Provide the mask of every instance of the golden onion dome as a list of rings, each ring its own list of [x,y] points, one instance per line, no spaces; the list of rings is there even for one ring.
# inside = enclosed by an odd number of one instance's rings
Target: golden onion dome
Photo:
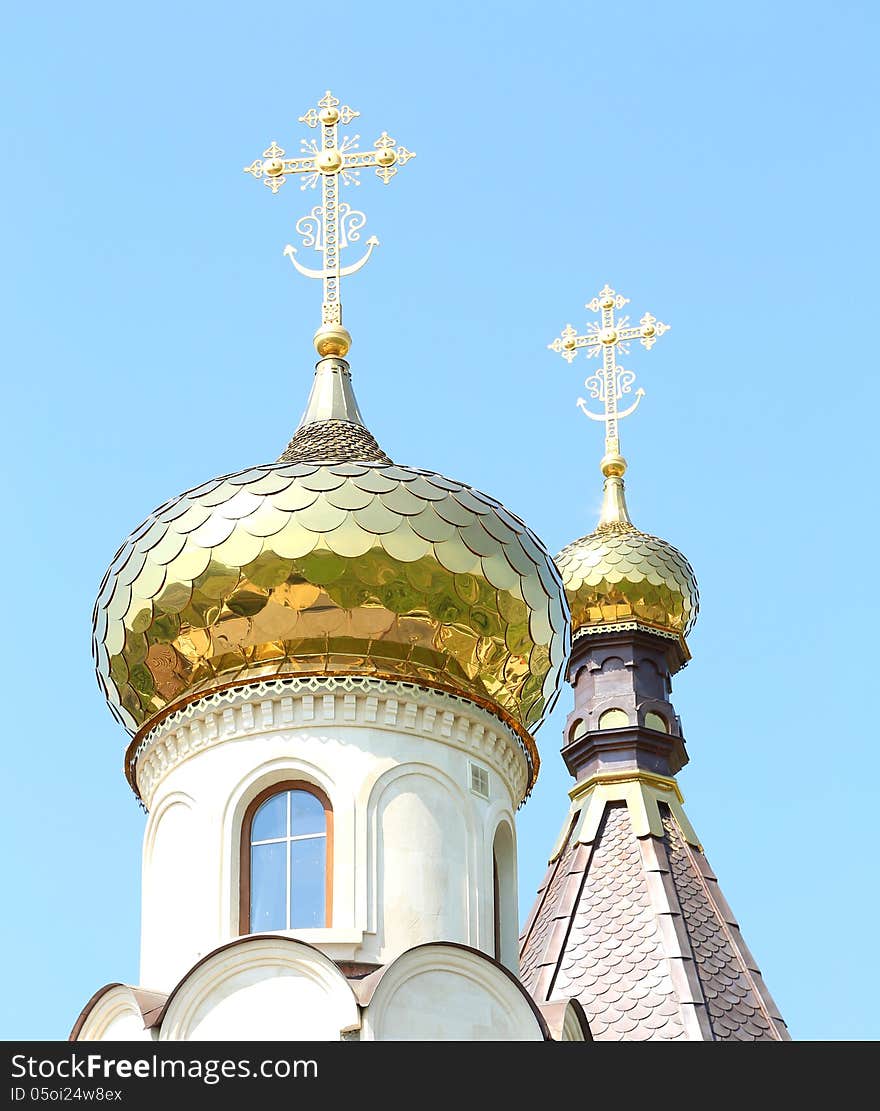
[[[603,626],[633,623],[676,636],[684,647],[684,639],[693,627],[699,608],[699,592],[693,569],[684,555],[665,540],[640,531],[631,523],[625,502],[622,460],[618,457],[617,473],[606,473],[602,513],[596,531],[566,546],[556,558],[570,608],[573,637]]]
[[[162,505],[124,542],[103,580],[94,614],[94,652],[100,685],[116,717],[132,734],[141,735],[171,710],[214,690],[264,677],[354,674],[404,680],[453,692],[489,708],[524,737],[534,773],[538,762],[530,736],[554,701],[568,649],[568,617],[558,572],[545,548],[524,523],[489,496],[433,472],[392,464],[363,425],[351,388],[348,364],[333,356],[319,361],[310,401],[299,429],[279,461],[214,479]]]

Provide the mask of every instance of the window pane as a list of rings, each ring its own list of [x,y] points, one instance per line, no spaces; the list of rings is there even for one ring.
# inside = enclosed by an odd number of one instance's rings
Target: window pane
[[[291,792],[291,835],[295,836],[325,832],[325,814],[323,804],[311,793],[298,790]]]
[[[286,836],[287,810],[287,791],[272,796],[261,805],[254,816],[252,826],[251,841],[257,841]]]
[[[250,924],[251,932],[282,930],[286,928],[286,842],[251,846],[251,891]]]
[[[326,837],[315,837],[291,842],[291,928],[321,927],[325,926],[325,869]]]

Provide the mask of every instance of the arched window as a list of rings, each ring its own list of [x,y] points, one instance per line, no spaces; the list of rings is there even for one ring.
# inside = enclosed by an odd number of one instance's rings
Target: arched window
[[[629,718],[626,712],[618,708],[614,708],[604,711],[600,716],[598,724],[599,729],[612,729],[624,727],[629,724]]]
[[[274,786],[258,795],[248,807],[242,827],[240,905],[240,930],[241,934],[305,928],[319,928],[331,925],[332,895],[332,808],[326,795],[311,783],[289,782]]]
[[[588,731],[588,725],[586,721],[582,719],[578,719],[571,727],[569,733],[569,743],[573,743],[583,737]]]

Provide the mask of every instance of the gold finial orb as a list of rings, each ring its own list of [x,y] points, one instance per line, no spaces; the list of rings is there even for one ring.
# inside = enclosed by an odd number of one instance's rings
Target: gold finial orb
[[[343,164],[343,157],[338,149],[331,149],[323,150],[315,157],[315,163],[319,171],[323,173],[337,173],[341,168]]]
[[[622,477],[627,469],[627,463],[624,457],[617,453],[609,453],[604,456],[600,464],[602,473],[607,477]]]
[[[615,303],[613,297],[606,297],[601,303],[601,308],[607,310],[613,309]]]
[[[376,159],[377,164],[384,167],[391,167],[397,160],[397,153],[391,148],[384,148],[377,154]]]
[[[616,343],[618,339],[618,334],[616,330],[612,328],[602,330],[600,337],[602,343],[606,345],[612,345]]]
[[[314,342],[317,353],[322,357],[335,357],[344,358],[350,349],[352,341],[350,333],[339,324],[323,324],[315,333]]]
[[[325,126],[331,126],[339,120],[339,111],[334,107],[324,107],[318,114],[319,121]]]
[[[276,177],[282,174],[283,170],[283,162],[277,158],[272,158],[272,159],[265,161],[263,165],[263,170],[269,177]]]
[[[641,335],[646,338],[649,338],[654,336],[656,332],[654,325],[649,324],[642,327],[641,331]]]

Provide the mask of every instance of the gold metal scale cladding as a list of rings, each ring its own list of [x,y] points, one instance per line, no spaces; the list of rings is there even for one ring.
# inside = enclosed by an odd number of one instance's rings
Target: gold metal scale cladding
[[[169,707],[226,684],[277,675],[352,674],[401,679],[445,689],[486,706],[522,734],[535,729],[553,701],[568,649],[568,623],[559,574],[542,544],[523,523],[492,498],[438,474],[391,464],[363,462],[274,463],[215,479],[163,505],[123,544],[104,579],[95,609],[94,651],[100,685],[116,717],[132,733],[142,733]]]
[[[666,541],[642,532],[631,525],[602,527],[565,547],[556,558],[571,612],[572,627],[576,632],[586,626],[634,621],[686,638],[695,623],[699,606],[698,588],[693,569],[684,555]]]

